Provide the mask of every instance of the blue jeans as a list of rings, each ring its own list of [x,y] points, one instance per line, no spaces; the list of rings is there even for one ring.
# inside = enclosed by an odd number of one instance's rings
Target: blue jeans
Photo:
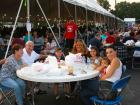
[[[9,88],[14,89],[14,92],[18,105],[23,105],[23,98],[25,91],[25,82],[22,80],[18,78],[16,79],[7,78],[5,79],[1,82],[2,85]]]
[[[80,92],[80,98],[84,105],[92,105],[91,100],[90,102],[90,97],[93,96],[97,96],[97,95],[99,88],[99,81],[97,76],[96,78],[85,80],[81,82],[81,88],[82,88]]]

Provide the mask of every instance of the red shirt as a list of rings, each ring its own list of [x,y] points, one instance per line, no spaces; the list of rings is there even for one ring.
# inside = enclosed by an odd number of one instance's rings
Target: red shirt
[[[75,22],[67,22],[65,26],[66,29],[65,36],[66,39],[74,39],[75,37],[75,31],[77,30],[77,26]]]
[[[19,44],[23,46],[24,48],[24,44],[25,46],[24,40],[23,40],[19,38],[13,38],[12,45],[17,44]]]
[[[99,77],[103,77],[106,73],[106,68],[104,68],[101,72],[101,76]]]
[[[106,43],[113,44],[115,43],[115,37],[114,37],[110,35],[106,38]]]

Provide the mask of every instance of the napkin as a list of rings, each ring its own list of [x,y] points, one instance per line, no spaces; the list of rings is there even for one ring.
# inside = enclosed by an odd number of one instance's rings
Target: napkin
[[[45,59],[45,63],[48,63],[50,66],[55,67],[57,68],[58,66],[57,58],[54,56],[49,56]]]
[[[70,53],[68,53],[70,54],[65,57],[65,61],[66,65],[73,65],[77,62],[78,62],[82,63],[83,59],[82,58],[81,53],[76,54]]]

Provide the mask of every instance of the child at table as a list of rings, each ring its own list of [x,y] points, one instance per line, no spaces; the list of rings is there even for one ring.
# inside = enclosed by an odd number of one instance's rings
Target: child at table
[[[60,60],[64,60],[63,53],[61,48],[56,48],[55,51],[55,55],[57,59],[59,65],[60,61]],[[59,90],[59,84],[57,83],[55,83],[53,87],[54,94],[57,101],[60,97]],[[68,86],[69,88],[68,84],[65,83],[64,86],[64,90],[67,92],[69,92]]]
[[[110,65],[110,61],[107,57],[103,57],[101,60],[101,64],[102,68],[100,71],[100,77],[103,77],[106,73],[106,71],[109,65]],[[97,67],[97,69],[98,69],[98,68]]]
[[[90,49],[90,63],[93,64],[93,68],[96,69],[100,64],[101,57],[100,56],[98,48],[94,46],[93,45]]]

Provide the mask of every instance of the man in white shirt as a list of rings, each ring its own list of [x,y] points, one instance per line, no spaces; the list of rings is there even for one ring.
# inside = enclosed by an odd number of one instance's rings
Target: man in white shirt
[[[31,66],[35,61],[35,60],[47,57],[44,55],[37,54],[33,49],[34,49],[34,43],[31,41],[27,41],[25,45],[25,48],[23,50],[23,54],[22,58],[23,62],[29,66]],[[34,89],[34,93],[35,92],[41,91],[39,89],[40,83],[36,85]]]
[[[27,41],[25,45],[25,48],[23,50],[23,54],[22,58],[23,62],[27,64],[29,66],[33,64],[35,60],[39,59],[40,57],[41,59],[41,55],[37,54],[33,49],[34,49],[34,43],[31,41]]]

